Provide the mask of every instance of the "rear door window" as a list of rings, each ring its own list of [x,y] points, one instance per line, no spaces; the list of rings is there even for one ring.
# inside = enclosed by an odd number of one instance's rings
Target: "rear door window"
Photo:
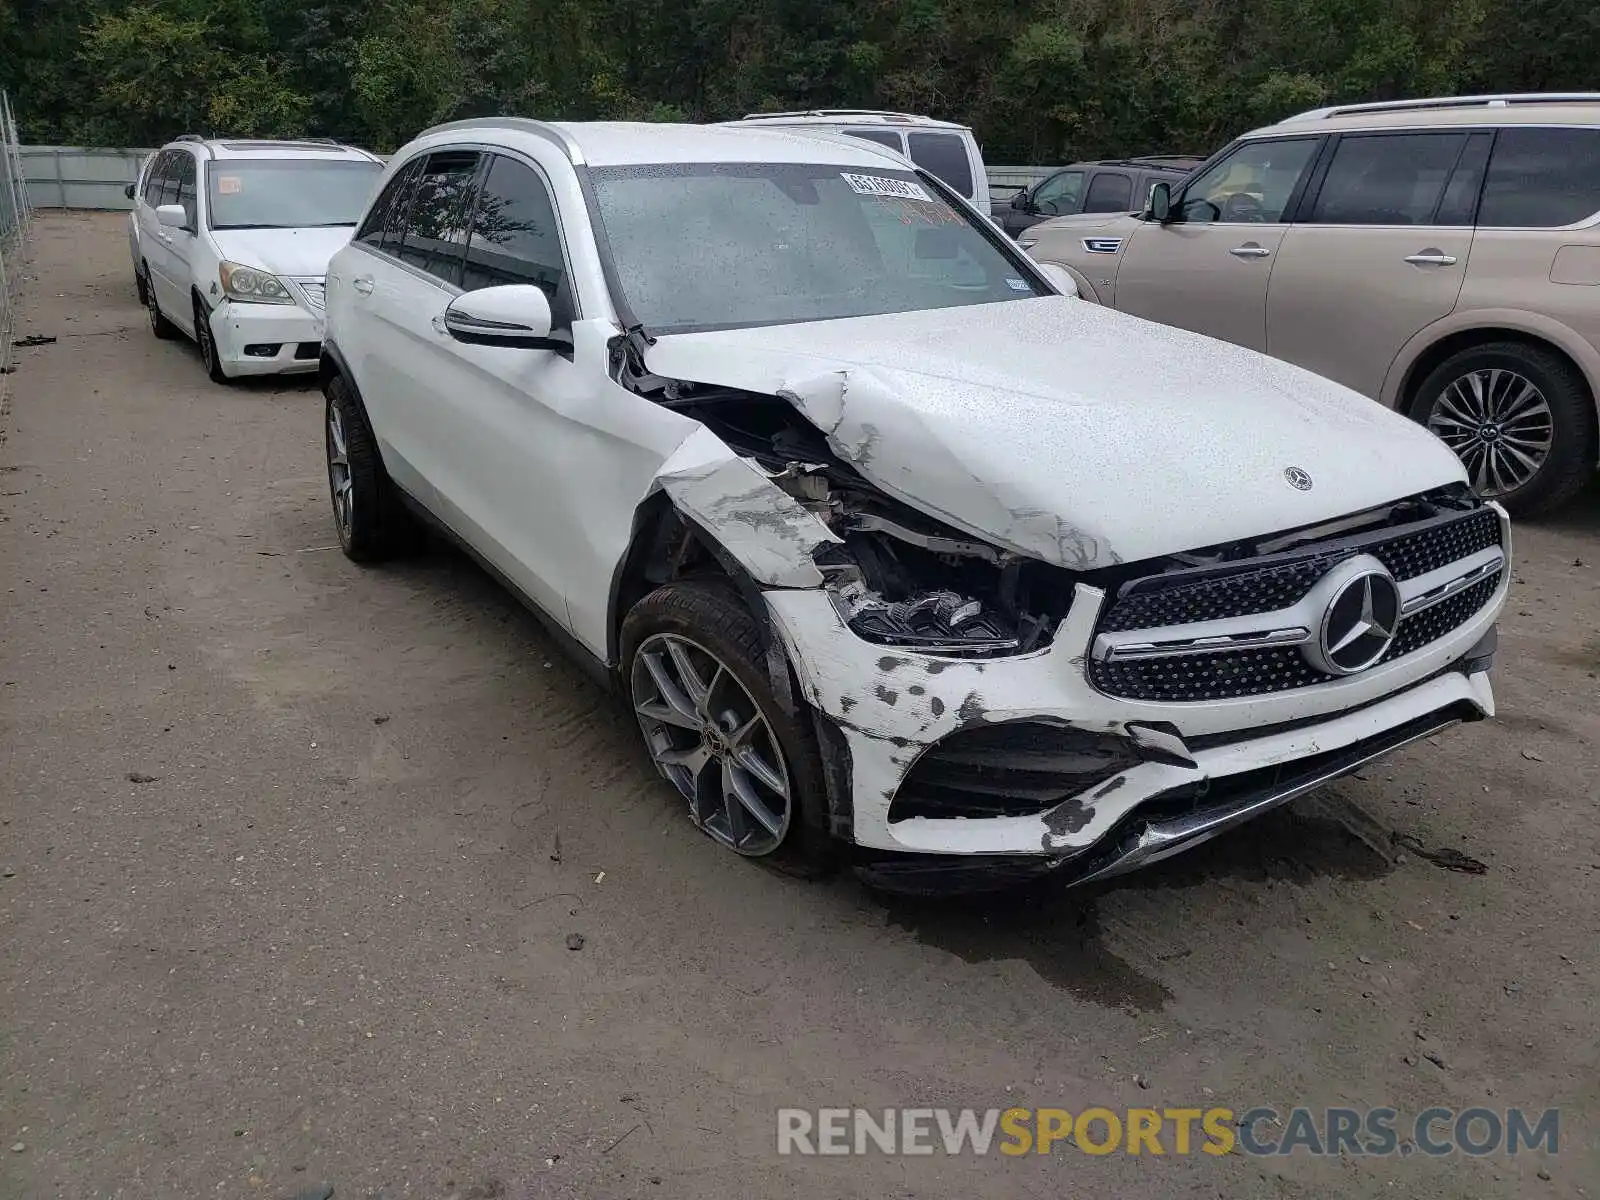
[[[1121,172],[1101,171],[1096,173],[1090,182],[1082,211],[1086,213],[1125,213],[1132,210],[1132,180],[1130,176]]]
[[[404,237],[397,254],[401,260],[449,284],[460,286],[462,262],[472,215],[471,205],[480,156],[477,151],[446,151],[431,154],[421,169],[405,224]]]
[[[1479,227],[1550,228],[1574,224],[1600,212],[1600,130],[1588,128],[1502,128],[1498,133],[1489,165],[1478,221]]]
[[[541,288],[550,304],[554,327],[570,325],[574,312],[559,226],[550,194],[542,178],[530,167],[510,157],[493,156],[472,217],[461,286],[467,291],[505,284],[528,284]]]
[[[1347,225],[1432,225],[1448,182],[1468,140],[1465,133],[1438,133],[1346,135],[1339,140],[1309,217],[1313,223]]]
[[[956,134],[915,132],[908,134],[909,155],[913,162],[945,182],[962,195],[970,199],[973,195],[973,177],[965,140]]]

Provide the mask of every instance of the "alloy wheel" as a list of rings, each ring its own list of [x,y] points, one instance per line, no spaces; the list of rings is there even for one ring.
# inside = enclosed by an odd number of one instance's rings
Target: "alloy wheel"
[[[330,486],[338,531],[342,542],[348,546],[353,532],[354,485],[350,469],[342,412],[338,405],[328,404],[327,449]]]
[[[662,633],[646,638],[635,654],[631,675],[632,699],[645,739],[659,770],[687,800],[694,823],[718,841],[741,854],[754,857],[772,853],[784,840],[791,817],[791,782],[781,747],[760,707],[726,664],[701,644],[679,635]]]
[[[1461,458],[1478,493],[1485,497],[1502,497],[1526,485],[1542,469],[1552,449],[1554,426],[1551,408],[1541,389],[1526,376],[1508,369],[1480,368],[1460,376],[1441,391],[1428,414],[1427,426]]]

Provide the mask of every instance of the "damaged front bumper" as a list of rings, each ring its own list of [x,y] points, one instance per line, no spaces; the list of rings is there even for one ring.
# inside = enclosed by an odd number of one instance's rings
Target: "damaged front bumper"
[[[1077,880],[1107,877],[1174,855],[1377,757],[1453,723],[1493,715],[1493,698],[1487,672],[1493,649],[1493,626],[1510,578],[1507,571],[1492,600],[1461,626],[1423,648],[1360,673],[1289,691],[1192,703],[1160,703],[1114,698],[1094,688],[1084,669],[1106,594],[1081,583],[1048,648],[1005,659],[959,660],[880,647],[852,635],[823,589],[767,590],[765,600],[807,699],[838,732],[837,747],[849,762],[829,764],[843,794],[834,796],[834,832],[875,850],[933,856],[987,856],[1004,870],[1056,869]],[[908,780],[941,753],[959,768],[972,730],[1029,730],[1023,761],[1076,772],[1092,782],[1071,794],[1058,793],[1039,811],[929,815],[928,803],[907,803]],[[1030,771],[1023,784],[1047,783],[1044,771]]]

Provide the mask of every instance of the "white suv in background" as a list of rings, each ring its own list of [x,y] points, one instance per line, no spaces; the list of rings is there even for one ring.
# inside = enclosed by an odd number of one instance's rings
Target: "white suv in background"
[[[750,114],[731,125],[779,128],[790,131],[812,130],[846,136],[880,145],[905,157],[921,169],[929,171],[986,214],[990,212],[991,201],[985,164],[973,131],[966,126],[921,115],[872,110],[834,109]]]
[[[151,156],[131,194],[130,241],[137,289],[158,339],[182,332],[196,341],[209,376],[219,384],[240,376],[316,371],[324,325],[323,283],[329,258],[348,240],[383,170],[382,160],[367,152],[328,141],[207,140],[188,134]]]
[[[1049,869],[1085,881],[1166,857],[1444,726],[1490,715],[1494,624],[1511,577],[1505,513],[1471,494],[1460,462],[1426,429],[1341,386],[1255,352],[1081,302],[935,175],[872,143],[740,125],[551,124],[511,118],[442,125],[400,150],[355,237],[330,263],[323,371],[327,463],[338,538],[350,558],[369,562],[404,550],[421,515],[468,547],[631,701],[646,748],[698,828],[734,852],[812,867],[854,842],[878,878],[912,886],[940,868],[989,879]]]

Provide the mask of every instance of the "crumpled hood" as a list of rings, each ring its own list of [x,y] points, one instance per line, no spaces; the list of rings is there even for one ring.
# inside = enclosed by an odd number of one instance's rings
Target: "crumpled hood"
[[[1322,522],[1466,478],[1456,457],[1424,428],[1331,381],[1252,351],[1059,296],[920,312],[660,337],[646,357],[652,373],[784,397],[826,434],[833,450],[886,492],[933,516],[1015,551],[1074,570],[1091,570]],[[1310,474],[1312,488],[1301,492],[1285,476],[1291,466]]]
[[[276,275],[294,277],[324,277],[333,254],[349,242],[354,232],[353,226],[288,229],[245,229],[212,231],[212,236],[224,258],[242,265],[255,267]]]

